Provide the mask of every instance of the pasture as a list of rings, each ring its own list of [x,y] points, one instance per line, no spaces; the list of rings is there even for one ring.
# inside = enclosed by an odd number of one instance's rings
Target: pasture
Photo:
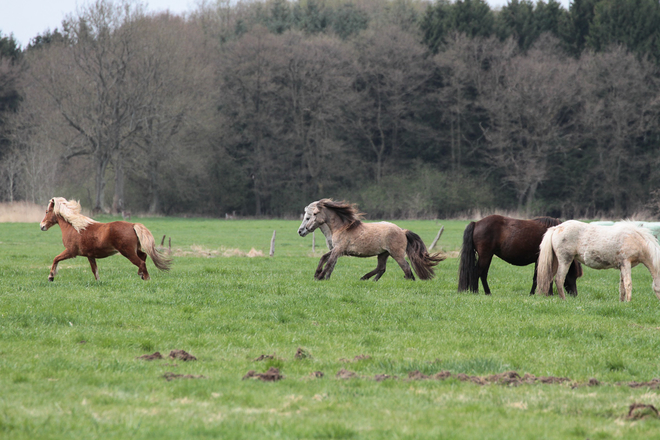
[[[658,438],[660,421],[651,409],[637,410],[628,418],[630,404],[640,403],[660,408],[660,396],[654,378],[660,378],[660,303],[651,290],[651,276],[645,267],[634,268],[632,302],[619,303],[619,271],[584,269],[576,298],[528,296],[534,266],[513,267],[495,258],[488,276],[493,295],[457,293],[458,251],[466,221],[396,221],[431,243],[441,224],[446,228],[438,245],[451,256],[437,266],[435,280],[409,282],[391,258],[386,272],[377,283],[358,279],[376,266],[376,259],[340,258],[331,279],[320,282],[312,279],[319,258],[326,249],[321,233],[316,232],[317,253],[311,252],[311,237],[297,237],[298,221],[140,218],[160,243],[163,233],[172,238],[174,261],[171,273],[159,272],[148,259],[151,281],[139,280],[135,266],[119,255],[98,261],[100,280],[96,282],[85,257],[61,262],[55,282],[46,281],[52,260],[63,249],[59,227],[41,233],[38,224],[0,223],[0,437],[15,439],[56,438],[76,439],[247,438],[560,439]],[[570,379],[561,383],[483,384],[487,376],[507,372]],[[276,367],[284,378],[273,382],[242,378],[251,370],[259,374]],[[171,350],[184,350],[198,358],[193,361],[167,358]],[[267,257],[272,231],[277,230],[275,257]],[[149,361],[137,358],[159,351],[165,358]],[[435,373],[449,371],[451,376],[436,380]],[[264,256],[244,257],[253,248]]]

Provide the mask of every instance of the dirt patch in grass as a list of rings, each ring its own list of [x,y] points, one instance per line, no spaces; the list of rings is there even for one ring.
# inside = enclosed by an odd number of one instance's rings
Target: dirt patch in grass
[[[356,373],[352,371],[346,370],[342,368],[337,372],[336,377],[336,378],[343,379],[349,379],[356,378],[360,377]]]
[[[352,359],[353,360],[344,358],[339,359],[340,362],[344,362],[348,363],[353,362],[357,362],[363,360],[367,360],[371,359],[371,356],[363,354],[361,354],[356,356]]]
[[[267,360],[271,360],[276,359],[276,354],[274,353],[271,355],[269,355],[263,354],[253,359],[253,362],[257,362]]]
[[[202,379],[206,377],[202,375],[179,374],[171,372],[166,372],[162,377],[169,381],[176,379]]]
[[[310,375],[313,378],[322,378],[324,377],[324,373],[321,371],[317,371],[310,373]]]
[[[278,368],[272,367],[265,373],[257,373],[253,370],[248,371],[248,373],[243,376],[242,380],[253,378],[261,380],[266,382],[270,382],[279,381],[285,377],[281,374]]]
[[[312,359],[312,358],[311,354],[304,349],[300,347],[299,347],[296,352],[294,356],[295,359]]]
[[[660,418],[660,414],[656,408],[653,405],[640,403],[634,403],[630,405],[629,410],[627,417],[628,419],[637,420],[649,418],[653,418],[657,419]]]
[[[650,381],[646,382],[635,382],[635,381],[627,383],[628,386],[632,388],[640,388],[647,387],[653,389],[657,389],[660,385],[660,379],[656,378],[655,378]]]
[[[196,361],[197,359],[196,357],[190,354],[183,350],[171,350],[168,357],[171,359],[178,359],[184,361]]]
[[[448,371],[442,371],[431,376],[422,373],[416,370],[408,374],[408,380],[443,380],[452,377],[464,382],[471,382],[479,385],[496,384],[512,386],[516,386],[524,384],[533,384],[537,383],[548,384],[559,384],[567,382],[571,382],[571,379],[565,377],[543,376],[538,377],[527,373],[522,377],[515,371],[509,371],[492,375],[482,376],[468,375],[464,373],[453,374]]]
[[[197,245],[191,245],[189,250],[185,250],[180,248],[173,250],[172,255],[179,256],[209,258],[222,257],[247,257],[251,258],[256,257],[263,257],[264,253],[260,250],[256,250],[255,248],[251,248],[248,252],[243,251],[237,248],[228,248],[222,247],[219,249],[210,249]]]
[[[152,354],[146,354],[135,358],[138,359],[148,361],[156,360],[159,359],[163,359],[163,357],[159,351],[156,352]]]

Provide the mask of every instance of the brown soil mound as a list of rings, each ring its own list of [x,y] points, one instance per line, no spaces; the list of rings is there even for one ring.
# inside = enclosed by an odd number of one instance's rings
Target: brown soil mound
[[[310,359],[312,358],[311,354],[302,348],[299,347],[296,352],[294,356],[295,359]]]
[[[261,361],[266,360],[270,360],[275,359],[275,353],[271,354],[273,355],[267,355],[263,354],[253,360],[253,362]]]
[[[324,377],[324,373],[320,371],[317,371],[310,373],[310,376],[314,378],[320,378]]]
[[[169,358],[174,359],[179,359],[183,361],[192,361],[197,360],[197,358],[183,350],[171,350],[169,354]]]
[[[278,381],[284,378],[280,373],[279,369],[275,368],[276,367],[271,367],[267,372],[263,373],[257,373],[253,370],[248,371],[248,373],[241,379],[245,380],[251,378],[256,378],[263,381],[269,382],[274,381]]]
[[[636,420],[648,418],[660,418],[660,414],[654,406],[641,403],[634,403],[630,405],[628,414],[626,418]]]
[[[136,358],[136,359],[147,360],[145,361],[150,361],[158,359],[163,359],[163,357],[160,352],[155,352],[155,353],[148,355],[143,355]]]
[[[657,389],[660,385],[660,379],[655,378],[648,382],[629,382],[627,385],[632,388],[637,388],[648,387],[653,389]]]
[[[186,375],[182,374],[178,374],[170,372],[166,372],[162,377],[169,381],[176,379],[198,379],[205,378],[205,376],[201,375],[192,375],[188,374]]]
[[[537,377],[527,373],[522,378],[516,371],[509,371],[497,374],[486,376],[475,376],[462,373],[453,374],[448,371],[442,371],[432,376],[429,376],[416,370],[408,373],[408,379],[413,380],[424,380],[429,379],[438,380],[442,380],[453,377],[461,381],[474,383],[479,385],[496,384],[512,386],[517,386],[523,384],[532,384],[536,383],[551,384],[560,384],[566,382],[570,382],[570,378],[560,377],[544,377],[546,376]]]
[[[337,372],[336,377],[340,379],[346,379],[357,378],[358,376],[355,372],[346,370],[342,368],[342,369]]]

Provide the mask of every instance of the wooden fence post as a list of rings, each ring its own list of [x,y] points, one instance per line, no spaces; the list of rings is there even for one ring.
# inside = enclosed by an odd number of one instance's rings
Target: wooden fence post
[[[429,250],[431,250],[433,249],[440,238],[443,232],[444,228],[444,226],[442,226],[439,231],[437,235],[432,243],[429,248]]]
[[[315,250],[315,231],[313,231],[312,240],[312,251],[314,254]]]
[[[272,257],[274,256],[274,250],[276,234],[276,230],[274,230],[271,241],[270,246],[270,251],[269,256]]]

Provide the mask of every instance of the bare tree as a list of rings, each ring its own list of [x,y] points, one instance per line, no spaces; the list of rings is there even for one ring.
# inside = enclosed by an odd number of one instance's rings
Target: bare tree
[[[628,202],[635,198],[631,197],[639,182],[638,176],[642,173],[651,156],[651,161],[655,155],[641,150],[648,143],[647,134],[658,130],[657,116],[659,112],[658,87],[654,68],[650,63],[639,59],[622,47],[613,47],[606,51],[598,53],[584,53],[580,61],[581,77],[585,105],[581,120],[583,131],[581,138],[585,148],[589,147],[593,161],[589,169],[584,171],[588,175],[582,183],[589,191],[590,200],[599,199],[618,216],[629,210]]]
[[[211,104],[214,96],[212,85],[213,73],[207,54],[209,50],[198,27],[185,22],[182,18],[168,14],[163,14],[153,17],[145,17],[135,23],[139,29],[135,36],[140,43],[134,54],[134,61],[130,67],[130,81],[140,99],[135,109],[139,129],[132,140],[142,152],[141,156],[133,155],[131,165],[146,174],[148,184],[149,212],[153,213],[159,210],[160,201],[162,164],[176,159],[177,153],[186,155],[186,148],[181,144],[180,135],[186,129],[194,126],[212,112]]]
[[[35,81],[41,88],[43,95],[53,100],[61,117],[84,141],[71,143],[65,158],[86,155],[93,156],[95,180],[94,210],[104,210],[105,199],[106,172],[111,161],[115,161],[115,210],[121,210],[123,202],[123,165],[124,155],[137,128],[136,101],[141,96],[128,80],[129,69],[136,43],[134,21],[143,15],[142,6],[125,1],[114,3],[110,0],[97,0],[88,6],[83,6],[76,16],[71,15],[64,22],[65,44],[51,44],[39,57],[40,65],[32,69]]]
[[[407,124],[414,112],[414,100],[416,95],[425,85],[431,76],[425,50],[413,36],[393,26],[376,30],[372,29],[363,34],[355,41],[357,65],[357,70],[353,85],[353,99],[346,107],[347,124],[367,156],[374,159],[374,176],[377,183],[381,181],[387,156],[394,155],[401,146],[403,133],[415,129]]]
[[[489,114],[490,124],[484,131],[489,144],[486,152],[489,163],[500,171],[505,182],[513,186],[518,199],[518,209],[530,215],[538,186],[548,178],[548,161],[550,155],[561,150],[566,144],[570,131],[568,127],[573,121],[565,118],[565,111],[577,98],[577,64],[570,59],[563,57],[556,51],[549,50],[548,45],[554,45],[553,41],[545,40],[526,54],[500,60],[504,63],[493,68],[492,91],[482,101]]]

